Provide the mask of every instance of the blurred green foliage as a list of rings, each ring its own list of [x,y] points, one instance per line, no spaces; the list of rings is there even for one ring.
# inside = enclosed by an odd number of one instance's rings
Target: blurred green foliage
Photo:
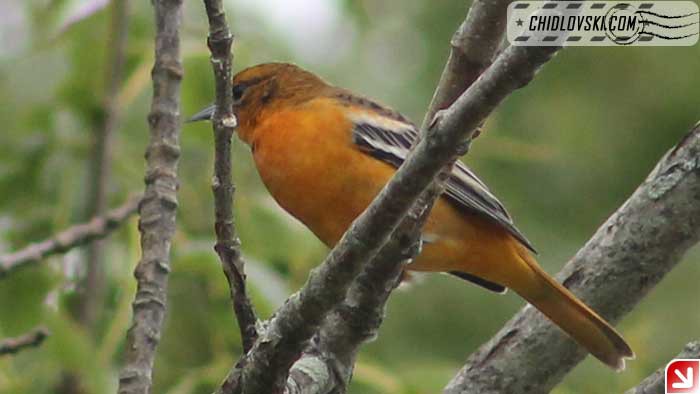
[[[642,181],[657,160],[700,118],[700,51],[695,48],[572,48],[564,51],[544,67],[532,85],[512,95],[491,119],[466,160],[504,201],[524,231],[540,250],[540,262],[554,273]],[[35,0],[0,4],[0,124],[0,253],[12,251],[84,219],[92,138],[103,100],[110,7],[76,17],[86,4],[99,5],[99,1]],[[447,55],[449,38],[467,12],[463,1],[341,0],[267,1],[237,0],[227,2],[232,27],[237,35],[235,64],[239,68],[265,61],[292,61],[314,70],[335,83],[388,103],[420,123]],[[53,334],[42,347],[0,359],[0,393],[53,392],[64,370],[77,373],[88,393],[114,392],[134,289],[132,270],[140,254],[135,219],[109,239],[107,254],[107,297],[97,333],[88,333],[70,317],[86,253],[76,249],[0,281],[0,337],[17,335],[42,322]],[[168,314],[155,368],[156,393],[211,393],[242,350],[228,300],[226,283],[213,250],[211,179],[213,138],[207,124],[185,124],[182,135],[178,228],[173,245]],[[393,294],[379,339],[366,346],[359,359],[351,393],[434,393],[440,390],[473,350],[490,337],[524,302],[513,294],[497,296],[446,276],[432,274]],[[236,217],[249,267],[254,303],[265,317],[305,280],[308,270],[322,260],[327,250],[307,230],[280,210],[261,185],[246,148],[235,145]],[[619,325],[639,356],[621,375],[588,358],[554,391],[559,394],[622,392],[677,353],[700,329],[697,285],[700,275],[697,249]],[[111,148],[114,160],[109,199],[112,206],[121,203],[130,192],[143,189],[143,155],[148,137],[146,119],[151,95],[149,74],[153,53],[152,10],[147,2],[131,2],[125,78],[117,99],[123,115]],[[214,98],[205,39],[207,28],[202,3],[185,1],[182,43],[185,71],[182,94],[183,117],[195,112]]]

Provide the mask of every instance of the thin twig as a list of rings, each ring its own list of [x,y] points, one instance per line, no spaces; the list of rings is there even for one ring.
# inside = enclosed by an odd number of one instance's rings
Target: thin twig
[[[111,15],[110,30],[106,47],[108,51],[104,78],[106,85],[103,100],[101,117],[97,124],[94,132],[93,157],[88,163],[91,175],[90,180],[88,202],[88,217],[100,215],[107,209],[107,193],[109,185],[113,134],[119,122],[120,116],[120,110],[116,100],[122,79],[127,40],[128,22],[128,0],[113,0],[111,6]],[[105,273],[103,260],[105,247],[105,241],[98,240],[88,245],[87,258],[87,270],[84,282],[84,291],[81,295],[78,319],[85,327],[93,328],[104,303]]]
[[[215,202],[215,231],[217,238],[215,249],[221,261],[229,286],[234,313],[239,326],[244,352],[248,352],[257,338],[256,324],[257,318],[251,302],[246,293],[244,262],[241,255],[240,242],[236,232],[232,206],[235,189],[231,173],[231,145],[236,119],[232,111],[232,91],[231,87],[232,69],[232,57],[231,48],[233,37],[229,30],[221,0],[204,0],[210,27],[208,43],[211,53],[211,60],[216,82],[216,108],[212,121],[215,143],[215,164],[212,188]]]
[[[7,338],[0,341],[0,356],[10,354],[15,354],[25,349],[40,346],[43,341],[49,336],[49,332],[47,328],[42,326],[39,326],[20,336],[12,338]]]
[[[637,385],[624,393],[627,394],[654,394],[663,393],[665,390],[665,365],[664,365]],[[685,345],[684,350],[674,357],[676,359],[700,359],[700,341],[694,341]]]
[[[154,0],[156,34],[155,43],[155,62],[152,73],[154,92],[149,116],[150,140],[146,153],[147,168],[145,177],[146,191],[139,207],[142,256],[134,272],[137,282],[137,293],[132,304],[133,312],[132,325],[128,332],[125,350],[125,362],[119,376],[119,394],[145,394],[151,392],[153,363],[166,310],[168,274],[170,270],[170,252],[171,240],[176,228],[177,192],[178,187],[177,166],[180,155],[179,137],[180,129],[180,83],[184,73],[181,62],[179,32],[182,13],[182,0]]]
[[[110,184],[114,134],[120,121],[121,113],[117,98],[122,80],[126,53],[128,25],[128,0],[112,0],[110,6],[110,24],[104,47],[106,51],[105,65],[103,75],[105,86],[102,96],[101,111],[97,117],[93,117],[91,158],[86,162],[89,179],[87,187],[87,208],[85,213],[87,218],[102,215],[107,208],[109,183]],[[104,255],[107,243],[106,239],[89,243],[84,264],[86,272],[78,287],[78,305],[70,312],[78,323],[86,328],[87,332],[95,337],[97,323],[104,309],[106,286]],[[56,394],[72,394],[80,392],[81,378],[75,371],[63,371],[61,381],[55,389]]]
[[[373,258],[436,175],[465,152],[477,127],[506,96],[532,79],[536,70],[556,52],[557,47],[513,47],[505,51],[489,69],[447,110],[439,112],[430,126],[427,137],[421,140],[392,179],[368,208],[355,221],[323,263],[312,272],[306,284],[300,292],[294,295],[279,310],[246,358],[232,370],[219,391],[225,393],[280,393],[285,386],[289,369],[299,356],[327,313],[342,302],[352,281],[361,271],[363,263]]]
[[[19,269],[36,263],[49,256],[60,253],[64,253],[74,248],[105,237],[115,230],[133,214],[135,213],[141,196],[131,196],[123,205],[109,211],[104,215],[92,218],[89,222],[75,225],[63,231],[44,241],[32,244],[16,252],[0,257],[0,279]]]
[[[663,157],[645,181],[633,194],[599,229],[557,276],[569,289],[609,321],[618,321],[627,313],[679,262],[686,251],[700,240],[700,205],[697,201],[700,191],[700,123],[688,135]],[[505,325],[493,338],[470,357],[462,369],[447,386],[445,393],[477,392],[487,394],[514,392],[526,394],[549,392],[587,353],[533,308],[526,307]]]

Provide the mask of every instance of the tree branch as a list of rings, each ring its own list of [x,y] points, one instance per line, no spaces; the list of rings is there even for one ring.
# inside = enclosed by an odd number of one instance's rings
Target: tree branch
[[[700,240],[700,205],[697,201],[700,191],[700,122],[681,142],[664,156],[649,176],[618,211],[613,214],[557,276],[568,288],[604,317],[615,323],[626,314],[679,262],[686,251]],[[503,327],[496,336],[474,353],[445,389],[445,393],[540,393],[549,392],[586,354],[583,350],[533,308],[527,306]]]
[[[0,280],[18,269],[37,263],[48,256],[60,253],[65,253],[71,249],[105,237],[117,228],[132,215],[136,212],[141,196],[131,196],[122,206],[109,211],[104,215],[92,218],[89,222],[76,225],[62,231],[51,238],[38,243],[32,244],[16,252],[0,257]]]
[[[290,366],[298,357],[329,311],[344,299],[351,281],[359,274],[363,263],[374,257],[421,194],[441,170],[465,153],[475,129],[506,96],[532,79],[536,70],[551,57],[558,47],[511,47],[447,110],[439,112],[429,128],[427,137],[421,140],[395,175],[364,213],[358,217],[323,263],[312,271],[305,287],[280,308],[247,356],[229,374],[219,392],[228,393],[240,391],[244,393],[277,393],[282,392]]]
[[[423,129],[427,128],[437,112],[450,106],[483,72],[491,64],[495,54],[503,38],[506,22],[507,6],[513,0],[475,0],[472,4],[465,20],[457,30],[450,41],[451,51],[437,87],[423,121]]]
[[[100,215],[107,209],[107,194],[109,185],[113,135],[120,118],[120,110],[116,99],[122,79],[123,69],[127,41],[128,21],[128,0],[113,0],[111,6],[111,17],[110,28],[107,45],[107,58],[104,76],[106,87],[103,99],[101,116],[94,128],[93,157],[88,163],[91,175],[90,180],[88,202],[88,217]],[[101,310],[104,301],[105,275],[103,258],[105,246],[103,241],[96,241],[89,245],[87,255],[87,272],[84,281],[84,292],[81,294],[78,319],[82,324],[91,329],[93,328]]]
[[[91,117],[92,141],[91,158],[86,162],[88,174],[86,216],[88,218],[103,214],[107,207],[111,172],[114,135],[121,118],[121,110],[117,100],[122,79],[125,60],[128,32],[128,0],[112,0],[110,6],[110,25],[106,37],[106,56],[103,74],[104,84],[99,115]],[[85,274],[81,279],[77,287],[78,305],[70,312],[73,317],[91,336],[95,337],[97,324],[104,310],[106,282],[106,272],[104,259],[107,240],[96,240],[88,244],[84,262]],[[56,394],[73,394],[81,392],[81,376],[75,372],[63,371],[61,380],[55,389]]]
[[[204,0],[210,27],[208,43],[211,53],[211,60],[216,82],[216,103],[212,121],[215,143],[215,164],[212,188],[215,202],[215,231],[217,238],[215,249],[221,261],[229,286],[234,313],[240,330],[244,353],[248,352],[257,338],[256,322],[257,318],[251,302],[246,293],[244,262],[241,255],[239,239],[236,232],[232,205],[235,189],[231,173],[231,145],[236,119],[232,111],[232,60],[231,47],[233,39],[226,22],[225,14],[221,0]]]
[[[355,280],[349,289],[345,301],[327,316],[321,328],[302,358],[293,365],[286,385],[286,394],[311,394],[344,393],[351,379],[357,354],[362,344],[376,337],[385,314],[385,305],[391,293],[399,284],[406,264],[420,253],[420,231],[429,214],[433,203],[440,193],[439,188],[429,188],[421,196],[389,240]]]
[[[625,394],[655,394],[664,392],[665,378],[665,366],[661,366],[658,370],[638,384],[637,386],[625,392]],[[695,341],[686,344],[682,352],[673,358],[677,359],[696,359],[700,358],[700,341]]]
[[[0,356],[10,354],[15,354],[27,348],[40,346],[43,341],[49,336],[49,332],[47,328],[40,326],[33,329],[29,332],[14,338],[7,338],[1,341],[0,342]]]
[[[433,182],[419,202],[414,205],[412,214],[407,216],[389,241],[363,271],[350,288],[345,302],[327,317],[314,342],[300,360],[292,368],[287,384],[287,394],[344,392],[351,378],[357,352],[363,343],[377,336],[383,318],[386,303],[405,265],[396,263],[411,257],[409,251],[411,242],[420,242],[420,233],[424,219],[443,188],[441,182]],[[472,5],[466,19],[455,33],[451,41],[452,50],[424,120],[425,130],[437,111],[452,104],[476,79],[491,63],[503,35],[508,1],[489,2],[477,0]],[[424,214],[418,215],[422,206]]]
[[[183,74],[180,53],[179,31],[182,11],[182,0],[154,0],[156,33],[155,46],[155,62],[152,72],[154,91],[148,122],[150,127],[150,141],[146,153],[147,168],[145,178],[146,190],[142,201],[139,206],[142,256],[134,272],[137,282],[137,292],[132,305],[133,321],[127,335],[125,358],[125,363],[119,375],[119,394],[143,393],[149,393],[152,383],[152,369],[166,308],[167,276],[170,270],[170,253],[171,239],[175,231],[177,200],[177,165],[180,154],[179,140],[180,124],[180,84]]]

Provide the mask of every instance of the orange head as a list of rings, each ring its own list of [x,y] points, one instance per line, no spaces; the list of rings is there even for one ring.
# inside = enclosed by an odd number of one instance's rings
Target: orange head
[[[239,134],[245,134],[255,128],[260,117],[265,111],[279,109],[285,106],[300,104],[322,94],[331,87],[318,76],[295,65],[287,63],[264,63],[243,70],[234,76],[232,81],[233,99],[233,109],[238,121]],[[210,120],[214,111],[214,106],[210,106],[193,116],[189,121]]]

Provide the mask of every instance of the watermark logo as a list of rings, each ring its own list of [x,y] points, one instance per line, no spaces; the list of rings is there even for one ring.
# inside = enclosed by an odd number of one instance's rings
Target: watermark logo
[[[700,394],[700,359],[674,359],[666,366],[665,375],[665,394]]]
[[[700,15],[697,4],[692,1],[638,1],[626,2],[604,1],[515,1],[508,6],[507,36],[510,44],[520,46],[607,46],[624,45],[647,46],[692,46],[698,42],[700,26]]]

